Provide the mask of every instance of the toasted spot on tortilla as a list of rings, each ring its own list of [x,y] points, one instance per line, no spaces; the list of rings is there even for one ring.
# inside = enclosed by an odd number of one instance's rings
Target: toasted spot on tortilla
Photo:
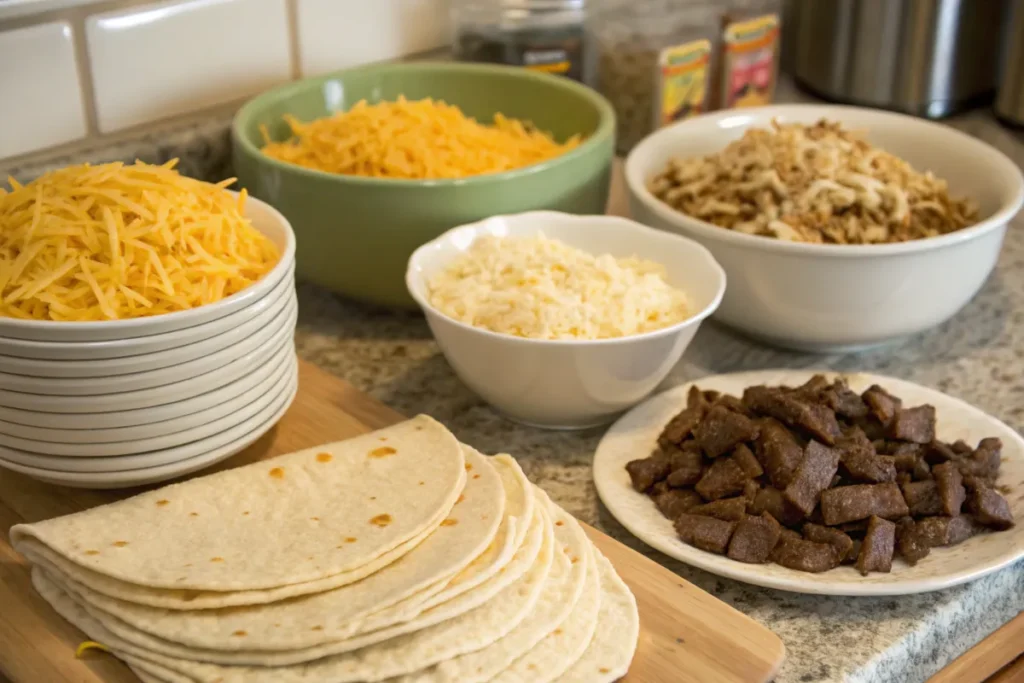
[[[247,635],[247,632],[244,630],[237,630],[232,633],[233,636],[243,637]]]
[[[561,635],[563,632],[561,628],[557,628],[554,632],[555,635]]]
[[[92,549],[88,550],[86,550],[84,554],[87,555],[99,555],[100,551]]]
[[[447,518],[441,522],[441,526],[450,527],[458,524],[458,520],[451,518]]]
[[[370,496],[369,500],[373,501],[377,499],[377,497],[375,496]]]
[[[112,545],[115,547],[123,547],[127,545],[128,545],[128,541],[115,541]]]
[[[385,457],[396,454],[397,450],[391,447],[387,446],[383,446],[372,450],[369,454],[370,457],[379,458]]]
[[[460,494],[456,502],[457,505],[465,500],[465,498],[464,494]]]
[[[170,501],[165,499],[161,499],[156,502],[157,507],[158,506],[164,506],[168,505]]]
[[[310,517],[311,521],[316,521],[316,522],[320,521],[320,518],[315,516],[314,517]]]
[[[269,476],[280,479],[284,479],[284,470],[279,467],[275,467],[269,471]]]
[[[322,452],[316,455],[316,461],[323,463],[329,462],[334,458],[330,453]]]
[[[472,478],[475,479],[479,479],[481,475],[478,474],[474,474]]]
[[[578,562],[580,558],[576,557],[572,557],[571,559],[571,563],[574,564]]]
[[[224,559],[221,557],[212,557],[210,561],[214,563],[217,563],[224,562]]]
[[[370,523],[380,527],[385,527],[389,525],[392,521],[391,515],[384,513],[386,514],[381,514],[374,517],[370,520]]]
[[[611,670],[605,667],[601,667],[599,670],[600,673],[605,674],[609,673],[610,671]]]
[[[564,522],[560,520],[555,522],[555,525],[560,527],[564,525]]]
[[[197,517],[198,515],[198,513],[193,511],[194,512],[190,512],[189,515],[191,517]]]
[[[346,543],[355,543],[357,540],[357,538],[353,537],[347,537],[345,540]]]
[[[468,463],[466,463],[465,466],[465,470],[468,471],[472,470],[472,464]]]
[[[425,482],[424,481],[420,481],[419,484],[421,486],[425,485]]]
[[[383,437],[379,437],[379,440],[383,442],[386,442],[388,439],[388,437],[384,436]]]
[[[323,626],[319,625],[317,625],[313,627],[310,629],[313,631],[321,631],[323,630]]]
[[[244,517],[250,515],[250,511],[245,511],[242,513]]]

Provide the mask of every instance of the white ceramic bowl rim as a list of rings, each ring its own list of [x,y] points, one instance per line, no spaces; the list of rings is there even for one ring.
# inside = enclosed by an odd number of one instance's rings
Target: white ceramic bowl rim
[[[257,301],[273,289],[292,266],[295,259],[296,242],[294,231],[288,221],[276,208],[250,195],[245,200],[256,205],[269,214],[282,226],[285,236],[285,246],[276,265],[256,282],[238,292],[213,303],[191,309],[138,318],[97,321],[68,321],[30,320],[15,318],[0,318],[0,332],[6,325],[39,333],[63,331],[84,332],[117,326],[128,333],[150,325],[155,321],[173,321],[178,324],[175,329],[189,327],[192,319],[199,317],[209,321],[206,317],[211,309],[227,307],[233,312]],[[237,197],[239,192],[227,190]]]
[[[641,339],[650,339],[674,334],[682,328],[699,323],[712,314],[721,303],[726,287],[726,273],[707,248],[693,240],[682,236],[654,229],[627,218],[607,215],[575,215],[552,211],[534,211],[516,214],[490,217],[481,221],[456,227],[418,248],[410,257],[406,273],[407,290],[423,310],[432,312],[459,328],[487,337],[495,338],[516,344],[562,346],[593,346],[619,344]],[[681,321],[665,327],[643,333],[603,339],[540,339],[520,337],[476,327],[449,317],[441,312],[428,301],[414,285],[421,277],[418,268],[426,253],[461,233],[472,233],[485,222],[513,218],[521,221],[534,220],[540,222],[550,219],[578,222],[592,222],[596,220],[619,224],[623,230],[630,230],[648,240],[669,244],[681,240],[686,242],[700,254],[719,275],[721,283],[713,299],[697,312]]]
[[[791,104],[759,107],[706,114],[668,126],[646,137],[628,155],[625,164],[625,178],[630,191],[651,210],[669,222],[685,221],[688,228],[708,238],[780,252],[845,258],[859,258],[924,252],[962,243],[1004,226],[1024,206],[1024,176],[1014,162],[993,147],[967,134],[945,125],[903,114],[860,107],[837,105]],[[955,139],[974,148],[978,155],[987,157],[994,173],[1017,179],[1014,195],[993,214],[973,225],[946,235],[897,243],[858,245],[818,244],[794,242],[733,231],[676,211],[650,193],[636,159],[646,148],[663,146],[674,131],[695,123],[758,115],[783,118],[798,111],[820,111],[819,116],[843,122],[848,114],[861,114],[910,126],[930,129],[938,136]]]

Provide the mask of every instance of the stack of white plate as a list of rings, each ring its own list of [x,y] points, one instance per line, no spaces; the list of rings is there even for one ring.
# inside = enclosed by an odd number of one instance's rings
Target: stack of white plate
[[[219,302],[191,310],[152,317],[115,321],[68,323],[0,318],[0,466],[48,482],[88,488],[107,488],[149,484],[198,470],[238,453],[268,431],[287,410],[297,390],[297,364],[293,340],[297,311],[294,277],[294,235],[285,218],[267,204],[249,198],[246,211],[254,226],[278,245],[283,258],[260,282]]]

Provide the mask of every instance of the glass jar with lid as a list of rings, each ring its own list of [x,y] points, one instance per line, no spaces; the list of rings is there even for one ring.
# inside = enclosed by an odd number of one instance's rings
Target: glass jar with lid
[[[453,0],[452,11],[454,33],[453,50],[455,58],[461,61],[487,62],[521,66],[532,70],[562,75],[589,84],[593,84],[593,60],[588,47],[585,18],[587,9],[585,0]]]

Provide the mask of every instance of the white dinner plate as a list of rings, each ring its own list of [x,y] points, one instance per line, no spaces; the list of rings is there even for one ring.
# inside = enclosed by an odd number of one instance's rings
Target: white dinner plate
[[[684,544],[675,534],[672,522],[659,512],[650,498],[633,490],[625,465],[631,460],[647,457],[653,450],[657,437],[669,419],[685,407],[689,383],[653,397],[628,412],[613,425],[600,442],[594,460],[594,479],[599,497],[618,521],[645,543],[671,557],[714,574],[765,587],[803,593],[850,596],[911,594],[938,590],[971,581],[1001,569],[1024,556],[1024,439],[1007,425],[960,400],[910,382],[869,374],[845,374],[852,389],[859,392],[876,383],[902,399],[905,406],[932,404],[936,409],[938,438],[945,441],[964,440],[973,445],[985,437],[999,437],[1003,443],[1003,462],[997,484],[1011,487],[1006,496],[1018,524],[1008,531],[983,533],[951,548],[935,548],[913,568],[897,557],[890,573],[872,573],[863,578],[853,566],[842,566],[820,574],[805,573],[773,564],[746,564]],[[799,386],[816,373],[802,370],[770,370],[713,376],[693,382],[703,390],[713,390],[740,396],[746,387],[760,384]]]
[[[85,473],[63,472],[23,466],[0,459],[0,467],[21,473],[43,482],[80,488],[104,489],[133,487],[165,481],[205,468],[230,457],[245,449],[274,427],[290,406],[296,394],[298,385],[297,378],[279,397],[276,401],[246,424],[247,429],[232,430],[233,439],[191,458],[158,466],[114,472],[89,472]]]

